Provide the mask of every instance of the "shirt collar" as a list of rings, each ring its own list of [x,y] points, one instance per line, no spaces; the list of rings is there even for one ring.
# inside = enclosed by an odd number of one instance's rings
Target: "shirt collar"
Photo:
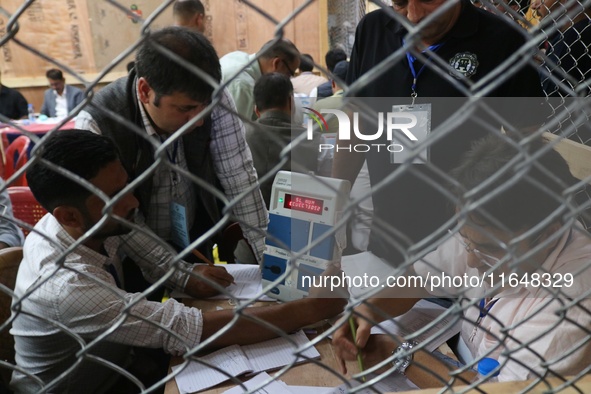
[[[116,254],[119,244],[119,237],[109,237],[104,241],[104,246],[108,256],[106,256],[91,249],[84,245],[77,246],[72,253],[79,256],[84,263],[93,265],[99,267],[104,267],[110,264],[112,259]],[[49,223],[48,224],[52,230],[56,234],[56,238],[61,244],[65,250],[75,243],[75,240],[72,238],[52,215],[48,214],[50,216],[48,219]],[[69,260],[66,257],[66,262]]]
[[[261,114],[260,118],[258,119],[264,119],[271,118],[280,119],[288,122],[291,123],[291,117],[286,113],[282,111],[274,110],[270,110]]]
[[[66,97],[66,95],[67,85],[64,85],[64,89],[63,90],[62,95],[59,95],[55,89],[53,89],[53,92],[56,96],[61,97]]]
[[[257,54],[253,54],[248,55],[248,61],[251,62],[251,66],[246,69],[247,71],[255,81],[256,81],[262,77],[262,72],[259,64],[258,59],[256,59]]]

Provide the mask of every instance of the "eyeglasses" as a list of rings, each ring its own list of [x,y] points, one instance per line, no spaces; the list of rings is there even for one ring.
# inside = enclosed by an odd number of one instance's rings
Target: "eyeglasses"
[[[465,241],[463,237],[457,233],[455,233],[448,229],[449,234],[459,241],[468,253],[474,254],[481,261],[491,268],[495,266],[501,259],[491,255],[484,253],[473,247]],[[535,246],[539,242],[542,237],[544,233],[542,232],[530,243],[530,247]]]
[[[288,71],[290,76],[293,77],[295,76],[295,70],[292,70],[287,62],[282,58],[280,58],[281,61],[284,65]]]
[[[498,258],[484,253],[473,247],[469,244],[465,242],[463,238],[457,233],[452,232],[452,230],[448,230],[449,234],[459,241],[462,246],[464,247],[467,252],[473,254],[489,267],[493,267],[501,260]]]

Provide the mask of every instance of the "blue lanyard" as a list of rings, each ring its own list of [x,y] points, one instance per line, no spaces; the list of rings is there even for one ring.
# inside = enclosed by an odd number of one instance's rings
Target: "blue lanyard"
[[[474,339],[483,318],[486,317],[492,308],[496,303],[499,299],[493,299],[488,302],[488,304],[484,298],[480,300],[479,307],[480,313],[479,311],[479,316],[469,338],[469,340],[471,343]]]
[[[173,149],[172,156],[167,148],[166,152],[167,156],[171,164],[176,164],[176,160],[178,151],[178,139],[174,141],[173,145]],[[160,139],[161,143],[163,143],[166,139],[159,135],[158,135]]]
[[[413,77],[413,82],[411,88],[412,92],[411,93],[411,97],[416,98],[417,96],[416,89],[418,77],[422,74],[427,64],[427,63],[423,64],[417,73],[414,67],[414,62],[418,59],[411,54],[407,50],[406,55],[411,73]],[[432,52],[436,52],[440,47],[444,45],[444,43],[436,44],[428,47],[428,50]],[[403,45],[405,42],[403,39]],[[430,60],[430,58],[427,59]]]
[[[479,306],[480,310],[479,317],[479,321],[486,316],[498,300],[499,299],[494,299],[489,301],[488,303],[488,307],[486,307],[487,304],[485,299],[484,298],[480,300]]]

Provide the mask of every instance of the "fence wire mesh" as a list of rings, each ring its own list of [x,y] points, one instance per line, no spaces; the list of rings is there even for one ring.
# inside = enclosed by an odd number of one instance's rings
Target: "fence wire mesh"
[[[57,173],[80,187],[61,190],[60,184],[44,184],[46,208],[54,212],[34,226],[4,210],[2,219],[29,231],[16,284],[5,282],[10,267],[2,265],[2,344],[6,351],[0,362],[4,384],[17,392],[162,392],[179,392],[174,381],[196,365],[214,368],[220,380],[240,385],[231,361],[203,357],[213,349],[275,336],[288,338],[293,359],[246,393],[281,379],[293,385],[317,375],[316,385],[342,387],[340,392],[386,392],[416,387],[436,387],[458,393],[491,390],[471,381],[482,357],[498,359],[499,381],[532,380],[512,391],[527,392],[539,384],[549,393],[588,391],[582,382],[591,369],[591,240],[589,236],[589,140],[590,0],[479,1],[475,5],[489,12],[475,11],[467,0],[370,2],[374,10],[352,33],[366,10],[366,1],[327,1],[319,4],[335,11],[330,39],[351,54],[348,81],[316,64],[346,95],[336,107],[354,126],[384,134],[374,141],[354,133],[347,139],[338,120],[335,127],[308,117],[302,127],[289,127],[291,143],[272,134],[245,140],[251,132],[270,133],[231,97],[255,65],[270,58],[277,72],[291,75],[300,62],[294,47],[276,53],[287,24],[317,1],[300,1],[286,19],[270,14],[260,2],[240,0],[241,15],[254,10],[275,25],[274,44],[249,57],[222,60],[222,71],[206,42],[175,30],[170,40],[154,38],[156,16],[172,12],[173,1],[164,1],[152,15],[143,15],[122,2],[108,1],[118,12],[142,24],[141,36],[114,58],[92,80],[72,66],[19,39],[19,20],[34,18],[41,2],[30,0],[13,13],[0,7],[8,21],[1,29],[0,45],[5,60],[9,41],[60,68],[85,85],[84,99],[43,138],[2,114],[0,119],[36,144],[26,164],[7,178],[2,190],[9,191],[24,173],[39,173],[31,188]],[[265,282],[259,296],[289,282],[293,272],[327,241],[347,257],[361,279],[376,260],[382,269],[364,289],[352,289],[342,317],[334,317],[345,305],[341,297],[324,295],[252,311],[257,298],[223,301],[227,312],[186,307],[172,299],[160,303],[159,289],[205,295],[215,291],[230,294],[207,266],[194,267],[196,249],[206,256],[261,263]],[[310,193],[303,206],[291,205],[293,221],[278,221],[284,200],[263,201],[258,190],[270,185],[279,169],[310,171],[302,146],[309,142],[324,166],[292,191]],[[95,153],[104,147],[69,146],[66,168],[47,158],[64,147],[46,144],[71,119],[80,127],[107,136],[117,144],[123,167]],[[364,336],[370,326],[405,312],[420,298],[429,297],[446,308],[436,319],[394,322],[385,335],[372,335],[362,353],[366,370],[360,372],[348,329],[350,320]],[[318,211],[328,210],[319,201],[318,190],[331,190],[334,199],[345,200],[329,229],[317,230],[308,223]],[[140,48],[150,48],[136,58],[136,68],[122,80],[100,88],[103,78]],[[254,170],[251,152],[278,147],[274,161]],[[297,328],[328,319],[335,325],[316,326],[303,343],[288,335]],[[333,175],[351,180],[351,196],[326,178],[327,159]],[[229,224],[237,222],[246,240],[226,248]],[[455,328],[461,332],[448,342],[454,355],[433,343]],[[327,338],[334,333],[334,344],[347,360],[348,373],[343,372]],[[268,264],[282,248],[284,267],[276,273]],[[403,138],[384,135],[405,130],[405,119],[415,120]],[[107,164],[76,170],[93,157]],[[320,359],[306,355],[313,345],[323,349]],[[413,356],[404,376],[397,371],[409,354]],[[570,178],[554,149],[566,159],[574,176]],[[425,286],[400,285],[400,278],[418,281]],[[166,355],[172,354],[178,368],[169,371]],[[296,365],[295,355],[309,360],[305,369]],[[150,283],[131,289],[141,275]],[[323,103],[313,98],[302,106]],[[408,346],[394,355],[402,341]]]

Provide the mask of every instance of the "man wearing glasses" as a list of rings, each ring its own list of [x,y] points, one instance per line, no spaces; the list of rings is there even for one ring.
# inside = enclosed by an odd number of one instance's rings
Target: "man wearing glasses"
[[[234,101],[238,113],[244,120],[256,120],[254,94],[254,85],[262,75],[277,72],[293,78],[300,63],[300,52],[293,43],[286,39],[273,39],[263,45],[257,53],[251,55],[241,51],[231,52],[222,57],[220,61],[222,72],[222,83],[228,83],[227,87]]]
[[[349,324],[345,324],[335,333],[333,342],[343,360],[355,360],[358,352],[365,358],[366,368],[387,359],[386,366],[404,374],[421,388],[440,386],[449,379],[453,368],[436,359],[416,344],[390,335],[370,335],[370,327],[388,316],[395,317],[407,312],[422,296],[460,296],[461,312],[448,312],[462,321],[461,336],[475,361],[487,356],[496,359],[501,365],[499,381],[525,380],[547,375],[572,376],[585,371],[591,358],[591,340],[588,335],[591,279],[591,241],[589,235],[576,219],[579,211],[572,200],[578,188],[565,161],[558,153],[539,141],[518,145],[504,136],[492,135],[476,142],[451,175],[458,181],[449,186],[454,198],[456,224],[440,242],[438,248],[414,264],[411,274],[426,278],[440,277],[469,278],[462,282],[423,281],[424,288],[388,289],[356,308],[357,344],[353,344]],[[468,381],[472,378],[469,371],[459,375]],[[399,348],[406,349],[406,353],[395,354]]]

